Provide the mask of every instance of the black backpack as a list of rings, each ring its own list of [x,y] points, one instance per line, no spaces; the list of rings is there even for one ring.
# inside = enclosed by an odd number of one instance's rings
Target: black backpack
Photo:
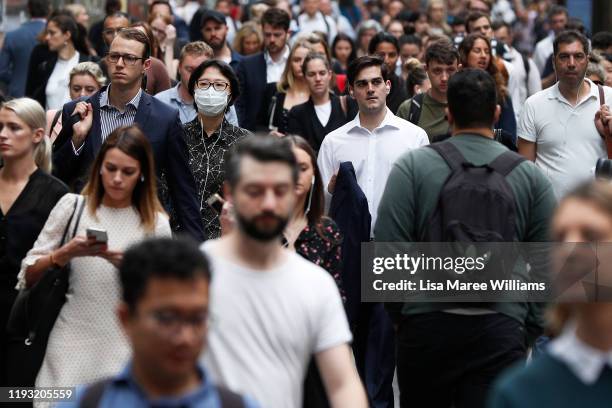
[[[418,122],[419,122],[425,95],[424,93],[414,95],[410,103],[409,115],[407,120],[412,123],[418,126]]]
[[[435,242],[512,242],[515,237],[515,220],[516,212],[514,195],[510,185],[505,178],[513,169],[526,159],[511,151],[504,152],[489,164],[477,166],[467,162],[461,152],[449,141],[428,145],[440,154],[451,168],[451,173],[443,185],[437,205],[429,220],[424,241]]]

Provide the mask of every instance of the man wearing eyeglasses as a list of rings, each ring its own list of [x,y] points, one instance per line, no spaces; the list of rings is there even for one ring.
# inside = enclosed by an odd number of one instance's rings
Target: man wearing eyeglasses
[[[123,371],[113,378],[102,380],[85,388],[77,387],[76,398],[78,405],[103,408],[126,407],[207,407],[211,408],[238,407],[253,408],[256,404],[251,400],[213,384],[205,369],[198,364],[198,358],[205,345],[209,323],[209,296],[210,274],[207,259],[192,242],[164,238],[149,240],[136,245],[126,252],[119,273],[123,295],[117,310],[118,319],[132,346],[132,358]],[[65,402],[61,407],[75,406],[77,404]]]
[[[107,136],[117,127],[138,124],[151,143],[155,157],[158,179],[166,181],[170,194],[170,202],[163,200],[166,207],[171,207],[176,215],[180,229],[200,241],[204,239],[203,226],[200,217],[194,180],[187,163],[188,158],[182,128],[177,111],[142,91],[141,86],[142,77],[151,64],[149,42],[145,34],[136,29],[124,29],[117,34],[105,59],[110,79],[109,85],[90,97],[65,104],[63,108],[62,129],[53,146],[53,158],[54,174],[78,192],[86,180],[88,170]]]
[[[377,217],[377,212],[387,179],[394,162],[405,152],[429,144],[428,136],[423,129],[394,115],[386,105],[386,101],[391,89],[388,67],[379,56],[364,56],[355,60],[349,65],[347,73],[350,94],[358,104],[359,112],[352,121],[330,133],[324,138],[319,151],[318,164],[325,190],[325,200],[328,207],[335,187],[336,174],[342,162],[351,162],[354,168],[358,185],[366,196],[371,218],[371,232]],[[394,371],[393,355],[394,351],[392,323],[380,303],[363,304],[359,312],[360,317],[353,320],[366,321],[355,330],[355,360],[366,385],[371,407],[393,407],[392,383]]]

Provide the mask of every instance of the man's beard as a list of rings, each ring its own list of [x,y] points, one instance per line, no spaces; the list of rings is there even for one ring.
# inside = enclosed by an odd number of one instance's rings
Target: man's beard
[[[224,39],[220,41],[217,43],[213,43],[212,41],[208,43],[213,50],[213,51],[217,52],[221,50],[224,47],[225,43],[225,37]]]
[[[284,230],[288,222],[288,217],[284,218],[272,213],[264,213],[257,216],[250,220],[248,220],[236,211],[236,219],[241,230],[250,237],[258,241],[265,242],[271,241],[280,237]],[[277,221],[277,225],[269,229],[263,229],[258,226],[257,223],[258,218],[263,217],[274,217]]]

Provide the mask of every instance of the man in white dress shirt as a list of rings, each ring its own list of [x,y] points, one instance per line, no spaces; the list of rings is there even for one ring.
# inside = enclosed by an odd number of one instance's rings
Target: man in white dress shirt
[[[328,44],[331,44],[337,33],[337,26],[333,18],[324,14],[321,10],[321,0],[302,0],[302,7],[303,11],[296,19],[297,24],[301,33],[310,33],[314,31],[324,33],[327,39]]]
[[[358,183],[367,198],[372,220],[372,231],[376,220],[377,209],[391,168],[396,159],[408,150],[429,144],[429,140],[425,131],[417,126],[394,115],[386,106],[386,99],[391,89],[391,84],[388,78],[389,72],[382,59],[376,56],[364,56],[355,60],[349,67],[347,74],[351,95],[357,102],[360,111],[352,121],[330,133],[324,138],[319,152],[318,163],[324,185],[329,187],[326,192],[326,205],[330,204],[335,179],[340,163],[350,161],[355,169]]]

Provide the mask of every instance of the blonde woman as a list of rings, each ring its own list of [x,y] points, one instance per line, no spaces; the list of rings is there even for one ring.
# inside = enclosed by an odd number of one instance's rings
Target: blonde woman
[[[0,107],[0,219],[2,223],[0,230],[0,367],[4,368],[5,329],[9,312],[17,294],[15,287],[21,262],[41,231],[51,211],[61,197],[68,192],[67,186],[49,174],[51,167],[50,144],[45,134],[45,112],[39,103],[29,98],[19,98],[7,102]]]
[[[37,387],[73,386],[116,374],[129,359],[130,351],[129,345],[116,320],[114,310],[120,298],[120,288],[117,268],[127,247],[149,236],[169,236],[171,232],[168,220],[158,200],[152,149],[148,140],[136,125],[116,129],[106,139],[92,166],[89,181],[81,195],[67,194],[54,207],[40,235],[22,263],[18,284],[19,288],[30,287],[39,280],[43,272],[53,265],[71,264],[69,285],[66,301],[51,331],[44,359],[36,380]],[[75,237],[60,246],[62,235],[76,202],[85,207],[79,220],[76,216],[70,226],[71,230],[78,223]],[[106,239],[88,237],[86,231],[91,228],[105,231]]]
[[[241,55],[246,56],[256,54],[262,51],[263,43],[263,36],[261,28],[259,24],[252,22],[247,22],[237,31],[233,44],[233,49]]]
[[[283,73],[275,88],[270,87],[266,90],[273,93],[273,97],[264,100],[272,100],[269,113],[267,117],[270,131],[277,136],[282,136],[287,132],[288,126],[288,114],[292,107],[307,102],[310,96],[310,92],[302,71],[302,65],[306,57],[313,49],[312,45],[305,39],[298,39],[293,45]]]
[[[99,65],[93,62],[83,62],[76,65],[69,73],[69,92],[71,101],[79,98],[93,95],[106,84],[106,80]],[[53,143],[61,131],[62,127],[61,109],[47,111],[47,130],[51,143]]]

